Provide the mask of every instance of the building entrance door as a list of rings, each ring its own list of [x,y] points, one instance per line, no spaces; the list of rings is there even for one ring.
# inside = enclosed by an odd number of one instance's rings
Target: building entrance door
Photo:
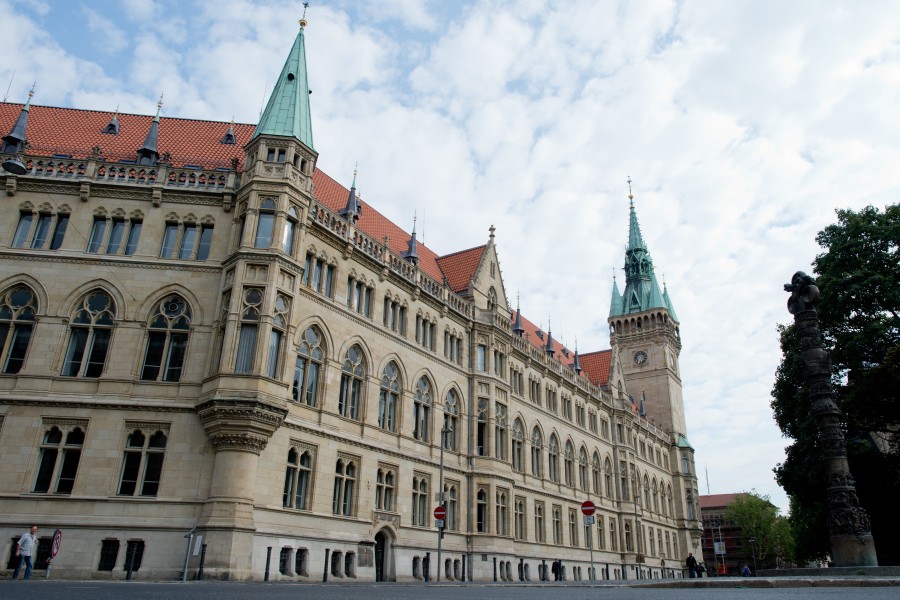
[[[385,581],[384,573],[385,575],[385,555],[386,537],[382,531],[375,535],[375,559],[376,581],[377,582]]]

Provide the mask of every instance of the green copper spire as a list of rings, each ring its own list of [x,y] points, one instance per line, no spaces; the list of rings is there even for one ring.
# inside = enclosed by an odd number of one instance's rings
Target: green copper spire
[[[609,315],[611,317],[623,315],[623,299],[618,287],[614,274],[613,277],[613,287]]]
[[[261,135],[291,136],[297,139],[309,148],[314,150],[313,141],[305,51],[304,32],[307,21],[301,18],[299,31],[257,127],[253,137]]]
[[[664,281],[663,297],[671,319],[676,322],[680,322],[676,314],[667,290],[667,286]]]
[[[642,312],[656,308],[668,308],[655,275],[652,260],[641,233],[631,190],[631,181],[629,177],[629,236],[625,254],[626,287],[620,299],[618,296],[618,288],[614,284],[613,295],[610,311],[610,317]]]

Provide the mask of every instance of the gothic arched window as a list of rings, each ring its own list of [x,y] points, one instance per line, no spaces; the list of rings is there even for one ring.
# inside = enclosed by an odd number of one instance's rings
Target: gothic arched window
[[[71,321],[69,343],[65,354],[62,372],[62,376],[97,378],[102,374],[108,353],[116,312],[116,308],[112,299],[105,291],[95,290],[85,295],[81,300]]]
[[[186,352],[191,324],[191,311],[184,299],[177,295],[170,295],[157,304],[155,312],[151,316],[148,325],[148,335],[141,376],[141,380],[175,382],[180,380]]]
[[[37,307],[35,296],[30,288],[23,286],[18,286],[6,291],[0,298],[0,362],[3,374],[17,374],[23,365],[33,329]]]
[[[306,404],[311,407],[316,407],[318,394],[320,375],[324,358],[324,351],[321,345],[321,336],[316,327],[312,326],[306,330],[301,341],[296,360],[292,394],[295,401]]]

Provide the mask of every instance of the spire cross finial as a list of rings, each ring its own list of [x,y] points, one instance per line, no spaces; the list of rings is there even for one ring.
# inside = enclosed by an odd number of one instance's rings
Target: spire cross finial
[[[492,224],[489,228],[489,236],[491,240],[493,240],[495,236],[495,228]]]
[[[303,6],[304,8],[303,13],[299,22],[301,29],[305,28],[305,27],[308,23],[306,19],[306,12],[309,6],[309,2],[303,2]]]
[[[34,94],[36,86],[36,80],[35,80],[29,92],[28,93],[29,101],[34,95]]]
[[[629,174],[628,174],[627,181],[629,189],[629,195],[628,195],[630,202],[630,206],[633,208],[634,205],[633,200],[632,186],[631,185],[632,181]]]
[[[164,93],[161,93],[157,104],[158,110],[158,111],[162,109],[163,103]]]
[[[353,173],[354,177],[354,181],[357,175],[358,169],[358,161],[356,161],[354,167],[354,171]]]

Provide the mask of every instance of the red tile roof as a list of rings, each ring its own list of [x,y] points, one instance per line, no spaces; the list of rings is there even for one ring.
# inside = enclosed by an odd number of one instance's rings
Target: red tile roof
[[[29,113],[27,128],[28,153],[35,155],[65,154],[80,159],[91,157],[94,146],[99,146],[103,157],[114,161],[135,159],[153,120],[151,115],[118,114],[120,133],[115,135],[101,133],[111,121],[114,113],[108,112],[31,105]],[[205,168],[230,167],[233,159],[238,159],[239,170],[243,163],[244,154],[243,147],[252,137],[256,125],[234,124],[236,144],[222,144],[221,140],[228,131],[229,123],[165,117],[160,117],[158,147],[160,155],[168,151],[173,165],[195,164]],[[22,104],[0,103],[0,136],[9,133],[21,112]]]
[[[528,319],[523,315],[521,320],[524,331],[523,336],[535,347],[543,351],[546,345],[548,332],[544,331]],[[574,364],[574,351],[569,349],[555,338],[553,340],[553,347],[555,351],[553,358],[565,366],[570,367]],[[584,365],[583,361],[581,362],[583,370],[581,376],[585,378]],[[568,351],[568,356],[564,353],[564,349]],[[513,319],[515,319],[515,312],[513,312]],[[583,359],[583,355],[580,355],[580,359]]]
[[[449,286],[453,292],[458,294],[466,291],[483,256],[486,245],[476,247],[447,255],[438,258],[438,264],[446,277]]]
[[[385,217],[367,202],[362,202],[363,207],[358,224],[359,229],[381,244],[387,235],[389,248],[400,256],[408,250],[408,245],[411,235]],[[315,195],[318,200],[336,213],[345,207],[350,191],[332,178],[317,168],[313,178]],[[420,269],[439,283],[443,283],[443,273],[438,263],[438,256],[431,250],[419,242],[417,248]]]
[[[727,507],[734,502],[737,497],[744,494],[738,493],[732,493],[730,494],[702,495],[700,497],[700,503],[701,509],[719,509]]]
[[[608,386],[612,354],[612,350],[603,350],[579,355],[581,366],[582,364],[583,373],[592,384],[602,387]]]

